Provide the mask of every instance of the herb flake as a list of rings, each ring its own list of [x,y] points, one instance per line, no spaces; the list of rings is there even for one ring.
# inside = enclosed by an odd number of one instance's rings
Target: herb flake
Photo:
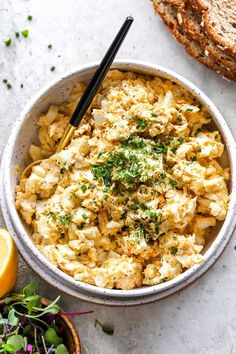
[[[25,29],[21,31],[21,33],[24,38],[27,38],[29,34],[29,30],[27,29]]]

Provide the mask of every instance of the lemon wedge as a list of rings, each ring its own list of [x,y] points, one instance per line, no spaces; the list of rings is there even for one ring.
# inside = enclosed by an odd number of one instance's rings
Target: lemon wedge
[[[15,244],[11,235],[7,230],[0,228],[0,298],[4,296],[13,289],[14,285],[16,284],[18,267],[18,255],[17,250]]]

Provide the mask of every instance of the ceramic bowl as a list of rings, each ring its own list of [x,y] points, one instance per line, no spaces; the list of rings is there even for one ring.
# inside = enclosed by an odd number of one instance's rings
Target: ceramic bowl
[[[15,171],[19,167],[21,172],[29,162],[26,157],[30,144],[37,142],[37,134],[38,130],[37,123],[38,117],[45,112],[50,104],[59,104],[66,100],[73,86],[79,81],[88,82],[99,63],[94,63],[82,66],[45,86],[37,95],[33,97],[22,112],[14,125],[4,153],[2,164],[2,187],[1,198],[3,213],[7,227],[12,233],[19,250],[27,263],[44,279],[62,291],[81,299],[101,304],[129,306],[155,301],[171,294],[191,283],[204,273],[216,260],[224,249],[231,236],[236,220],[235,216],[236,196],[235,188],[236,182],[236,145],[231,133],[224,119],[211,100],[192,83],[183,77],[170,70],[145,62],[130,60],[120,60],[113,63],[113,67],[122,70],[152,75],[170,79],[184,87],[194,95],[202,104],[206,106],[213,119],[209,127],[219,130],[223,138],[226,147],[220,163],[225,167],[230,167],[231,175],[229,186],[231,198],[226,219],[223,223],[219,223],[214,233],[208,240],[203,252],[204,262],[193,266],[174,279],[162,284],[129,290],[104,289],[75,280],[52,265],[37,249],[31,240],[29,232],[16,210],[14,203],[15,196],[14,189],[19,180],[19,176]]]

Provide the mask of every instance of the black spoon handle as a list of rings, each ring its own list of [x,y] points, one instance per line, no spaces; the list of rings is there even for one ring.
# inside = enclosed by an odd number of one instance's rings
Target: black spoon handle
[[[69,123],[74,127],[78,127],[79,124],[84,115],[98,90],[100,85],[111,65],[120,47],[128,32],[133,21],[133,17],[127,17],[108,50],[105,55],[93,76],[91,80],[81,98],[74,112],[73,113]]]

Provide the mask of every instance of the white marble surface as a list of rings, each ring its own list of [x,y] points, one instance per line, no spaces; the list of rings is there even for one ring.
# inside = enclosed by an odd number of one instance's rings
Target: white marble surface
[[[236,95],[235,84],[226,81],[186,55],[184,49],[174,40],[159,18],[154,14],[150,0],[0,0],[0,117],[1,121],[0,132],[0,144],[1,154],[15,119],[30,97],[51,79],[77,65],[100,59],[125,17],[131,14],[135,17],[135,22],[118,56],[120,58],[133,58],[154,62],[172,69],[185,76],[201,88],[218,106],[236,136],[235,101]],[[83,343],[88,347],[90,354],[161,354],[232,354],[236,353],[236,249],[235,251],[236,239],[234,234],[226,250],[214,266],[200,279],[191,286],[181,292],[161,301],[140,307],[130,308],[109,308],[74,300],[68,296],[62,296],[62,304],[68,310],[95,310],[93,315],[77,318],[75,321]],[[41,292],[53,296],[58,293],[41,279],[21,261],[19,273],[19,285],[24,284],[30,280],[37,278],[41,285]],[[29,28],[29,38],[17,40],[9,47],[4,46],[1,40],[24,28]],[[99,329],[94,327],[95,318],[115,326],[115,333],[112,337],[102,333]],[[12,89],[8,91],[2,81],[5,77],[12,85]],[[32,23],[26,19],[29,14],[33,16]],[[56,65],[56,71],[52,73],[49,68]],[[50,43],[54,46],[50,51],[46,46]],[[19,88],[22,82],[25,88]],[[1,227],[5,223],[1,218]]]

